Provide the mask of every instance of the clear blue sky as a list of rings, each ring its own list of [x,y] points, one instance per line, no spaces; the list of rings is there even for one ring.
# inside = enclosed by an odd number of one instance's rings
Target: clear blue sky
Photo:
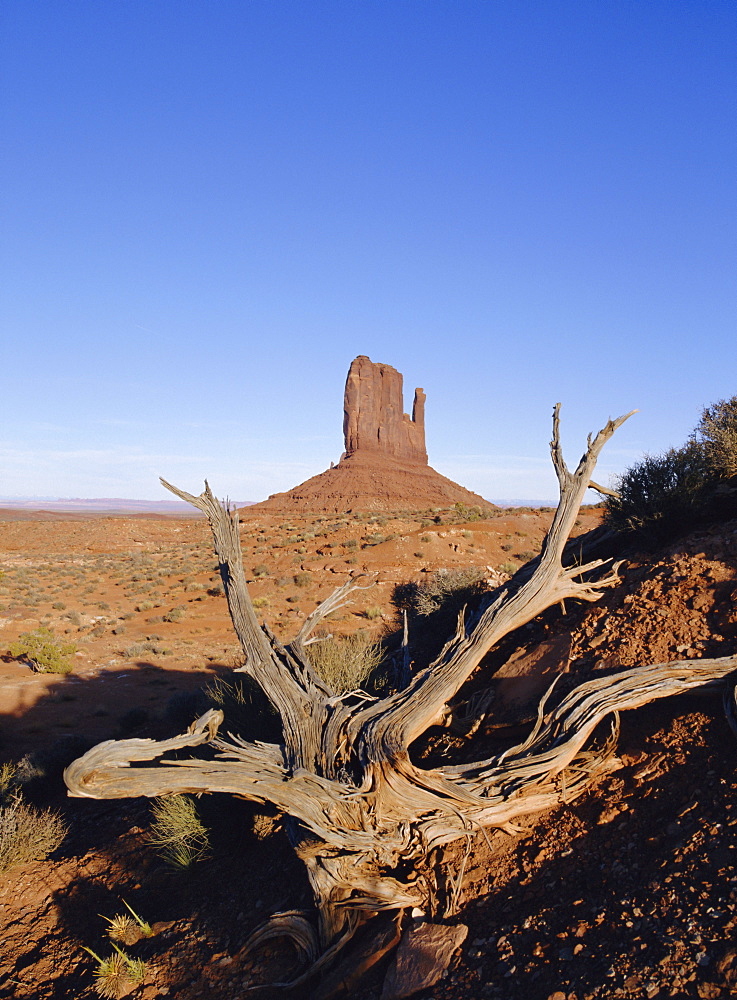
[[[568,461],[577,462],[588,431],[630,408],[640,409],[605,452],[600,479],[685,439],[705,404],[737,393],[737,3],[729,0],[114,0],[4,0],[0,7],[0,195],[2,202],[0,309],[3,385],[0,395],[0,495],[166,498],[158,474],[196,492],[207,475],[217,494],[255,501],[322,471],[342,450],[342,392],[348,364],[359,353],[403,371],[408,407],[415,385],[426,389],[428,447],[433,467],[488,497],[547,499],[556,493],[547,453],[552,405],[561,400]]]

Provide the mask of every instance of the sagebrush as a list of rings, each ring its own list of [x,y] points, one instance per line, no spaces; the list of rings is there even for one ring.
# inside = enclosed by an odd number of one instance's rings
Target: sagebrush
[[[76,652],[75,644],[62,641],[47,627],[41,626],[34,630],[21,634],[16,642],[9,645],[10,654],[13,658],[27,660],[35,670],[46,673],[67,674],[73,669],[73,662],[68,658]]]
[[[8,804],[0,808],[0,874],[21,864],[44,859],[62,844],[67,832],[67,827],[60,815],[55,811],[48,809],[41,810],[23,801],[20,795],[16,795]]]

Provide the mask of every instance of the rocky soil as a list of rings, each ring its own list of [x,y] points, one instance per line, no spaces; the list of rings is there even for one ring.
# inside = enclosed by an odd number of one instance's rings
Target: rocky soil
[[[217,795],[201,802],[203,820],[212,832],[211,856],[184,873],[169,870],[147,841],[151,807],[143,800],[99,803],[64,799],[59,769],[79,733],[96,740],[124,734],[156,735],[176,729],[188,694],[238,660],[202,522],[108,519],[70,522],[0,522],[2,650],[20,633],[44,622],[80,647],[74,671],[66,679],[37,673],[7,655],[0,667],[1,761],[36,753],[46,774],[26,785],[29,800],[62,809],[70,831],[51,859],[15,868],[0,877],[0,998],[92,998],[94,961],[82,948],[108,954],[104,919],[124,911],[124,900],[153,925],[154,935],[129,950],[147,962],[144,980],[132,998],[237,998],[257,980],[287,977],[295,958],[286,946],[248,956],[242,946],[254,926],[272,911],[310,905],[305,875],[273,818]],[[735,738],[726,724],[718,692],[653,705],[623,717],[619,748],[622,766],[577,801],[533,818],[517,834],[495,833],[448,850],[448,877],[462,885],[452,920],[467,923],[470,932],[443,980],[422,996],[436,1000],[724,997],[737,990],[737,840]],[[553,610],[494,650],[469,685],[498,684],[498,706],[469,741],[435,730],[415,751],[418,760],[479,758],[515,739],[511,726],[528,712],[535,684],[515,703],[515,677],[564,671],[563,687],[594,673],[678,658],[721,655],[737,652],[737,524],[693,535],[654,555],[631,553],[620,584],[597,605]],[[550,513],[519,510],[469,522],[458,509],[409,516],[290,518],[244,513],[243,538],[252,591],[261,612],[280,635],[289,635],[322,597],[353,573],[378,571],[380,582],[335,625],[341,631],[389,629],[393,620],[392,591],[395,584],[445,567],[514,568],[537,551]],[[379,998],[386,966],[383,962],[352,992],[357,1000]],[[597,511],[583,512],[579,531],[597,523]]]

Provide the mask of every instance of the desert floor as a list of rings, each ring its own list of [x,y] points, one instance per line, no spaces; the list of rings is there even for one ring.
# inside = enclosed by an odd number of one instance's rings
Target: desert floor
[[[62,767],[93,742],[124,736],[172,735],[188,725],[202,688],[240,663],[205,522],[197,519],[139,518],[15,519],[4,511],[0,528],[0,762],[30,761],[38,774],[23,789],[28,802],[61,810],[70,829],[65,842],[48,860],[16,867],[0,876],[0,998],[92,998],[94,961],[82,948],[108,954],[104,918],[122,912],[124,900],[154,926],[155,934],[135,947],[148,966],[134,997],[235,998],[257,980],[286,977],[295,957],[285,948],[248,956],[241,947],[251,930],[270,912],[310,906],[307,878],[273,818],[242,802],[202,799],[202,817],[212,833],[211,856],[185,872],[168,869],[146,838],[152,813],[146,800],[95,802],[64,797]],[[457,916],[470,930],[447,975],[426,997],[469,998],[722,997],[737,989],[737,879],[734,805],[736,744],[716,695],[663,702],[622,718],[621,767],[576,802],[530,819],[517,834],[498,832],[447,851],[447,871],[464,873]],[[287,640],[321,599],[352,576],[371,583],[330,627],[336,632],[387,636],[400,625],[393,595],[396,584],[427,579],[439,570],[480,569],[491,587],[537,553],[552,511],[502,509],[487,519],[469,520],[465,510],[307,518],[250,515],[245,508],[241,528],[244,562],[255,608],[280,638]],[[620,584],[594,606],[552,610],[494,650],[473,681],[480,688],[500,669],[509,679],[498,682],[498,709],[469,741],[435,730],[413,749],[418,760],[479,759],[511,737],[502,724],[520,676],[534,684],[561,670],[574,679],[600,671],[691,656],[727,655],[737,650],[737,534],[730,524],[692,535],[655,554],[630,553]],[[7,652],[17,636],[44,624],[77,648],[69,675],[40,674]],[[357,1000],[380,997],[384,964],[351,991]],[[600,511],[585,507],[576,530],[582,534],[599,524]]]

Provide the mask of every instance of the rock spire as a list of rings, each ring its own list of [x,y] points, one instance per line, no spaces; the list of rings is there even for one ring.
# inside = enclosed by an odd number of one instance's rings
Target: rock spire
[[[358,356],[351,364],[347,377],[344,396],[344,437],[346,458],[357,453],[377,453],[394,458],[405,464],[427,465],[428,459],[425,443],[424,408],[426,396],[422,388],[415,389],[412,417],[403,412],[403,376],[389,365],[372,362],[367,356]]]
[[[425,394],[419,387],[415,392],[412,418],[403,412],[403,376],[390,365],[374,363],[366,356],[358,356],[351,364],[345,386],[343,427],[345,450],[339,463],[286,492],[273,495],[267,500],[248,507],[249,516],[260,512],[304,514],[357,512],[361,511],[438,510],[460,503],[486,510],[493,508],[487,501],[443,476],[429,466],[425,442],[424,410]]]

